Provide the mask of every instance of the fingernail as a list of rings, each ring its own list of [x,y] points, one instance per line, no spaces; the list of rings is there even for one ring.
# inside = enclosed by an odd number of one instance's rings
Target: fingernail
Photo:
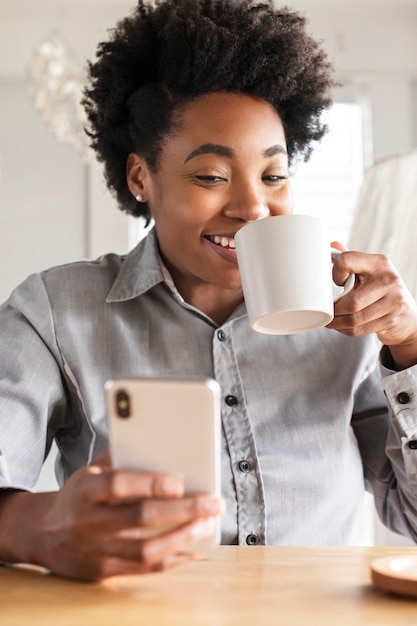
[[[170,496],[182,496],[184,492],[183,485],[180,480],[172,476],[165,476],[163,482],[163,490],[165,495]]]
[[[222,504],[218,497],[206,497],[201,500],[200,506],[201,504],[201,511],[204,513],[208,513],[212,515],[219,515],[222,511]]]
[[[204,518],[206,519],[201,519],[195,522],[192,527],[191,530],[193,538],[197,539],[202,538],[208,536],[214,532],[215,526],[214,518]]]

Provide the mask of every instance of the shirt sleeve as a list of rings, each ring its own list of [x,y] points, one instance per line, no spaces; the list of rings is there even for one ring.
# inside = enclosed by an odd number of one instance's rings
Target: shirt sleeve
[[[381,365],[381,371],[376,370],[362,385],[359,392],[359,402],[360,410],[355,413],[352,424],[359,446],[363,462],[366,487],[373,494],[378,515],[384,524],[393,531],[417,540],[417,366],[395,373]],[[361,405],[365,399],[372,402],[364,410]]]
[[[395,477],[394,485],[395,496],[388,492],[384,513],[387,520],[386,523],[395,530],[395,519],[399,516],[392,509],[390,505],[391,496],[397,510],[403,513],[403,522],[413,540],[417,540],[417,365],[399,372],[384,373],[383,382],[385,391],[390,407],[391,420],[387,438],[386,454],[390,461]]]
[[[32,489],[37,480],[44,461],[49,451],[55,432],[64,421],[66,412],[66,398],[59,361],[59,351],[56,344],[53,321],[48,298],[40,276],[33,275],[14,291],[8,300],[0,308],[0,488]]]

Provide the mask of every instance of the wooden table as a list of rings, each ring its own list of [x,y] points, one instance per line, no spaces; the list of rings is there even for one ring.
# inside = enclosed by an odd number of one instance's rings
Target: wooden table
[[[388,626],[417,625],[417,600],[398,597],[378,590],[371,585],[369,565],[374,558],[392,555],[417,554],[413,547],[369,548],[227,547],[217,548],[207,559],[186,564],[172,571],[139,577],[118,577],[99,584],[73,582],[49,575],[17,568],[0,568],[0,624],[6,626],[201,626],[312,626],[359,626],[363,625]]]

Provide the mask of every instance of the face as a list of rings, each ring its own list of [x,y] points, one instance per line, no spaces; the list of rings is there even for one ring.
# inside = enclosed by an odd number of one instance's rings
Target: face
[[[241,298],[241,284],[234,246],[234,235],[244,224],[273,215],[292,213],[292,195],[288,175],[288,164],[285,135],[282,123],[276,111],[266,102],[244,95],[224,93],[214,93],[202,97],[187,106],[181,116],[180,130],[165,142],[158,171],[152,173],[141,158],[130,154],[127,170],[130,190],[135,195],[140,193],[148,203],[155,222],[161,254],[180,292],[193,305],[196,294],[204,290],[210,299],[229,291],[237,300]]]

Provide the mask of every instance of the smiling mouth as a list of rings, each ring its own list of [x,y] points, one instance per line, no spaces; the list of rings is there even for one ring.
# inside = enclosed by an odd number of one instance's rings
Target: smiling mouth
[[[206,238],[213,243],[224,248],[235,249],[235,242],[233,237],[229,237],[216,235],[210,236],[212,235],[207,235]]]

